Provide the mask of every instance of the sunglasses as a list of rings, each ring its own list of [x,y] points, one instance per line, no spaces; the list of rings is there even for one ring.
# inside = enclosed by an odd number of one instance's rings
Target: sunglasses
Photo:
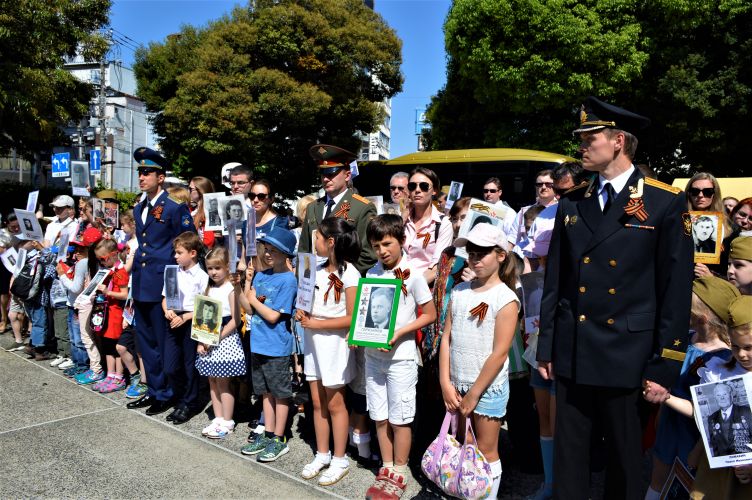
[[[409,182],[408,185],[408,190],[411,192],[415,191],[419,187],[422,192],[428,192],[431,188],[431,184],[427,182],[418,182],[420,183],[413,182]]]
[[[715,188],[701,188],[703,189],[691,187],[688,191],[692,197],[697,197],[701,194],[707,198],[714,196],[715,192]]]
[[[248,196],[249,200],[254,201],[257,197],[260,202],[267,200],[268,194],[264,193],[249,193]]]
[[[483,193],[489,193],[494,194],[500,191],[497,189],[483,189]]]
[[[138,174],[141,175],[147,176],[153,173],[157,173],[161,170],[155,168],[149,167],[140,167],[142,168],[138,168]]]
[[[535,184],[536,188],[541,188],[545,186],[545,187],[550,189],[553,188],[553,183],[551,182],[536,182]]]
[[[400,191],[404,191],[405,189],[405,187],[403,186],[399,186],[391,185],[389,186],[390,190],[394,191],[395,190]]]

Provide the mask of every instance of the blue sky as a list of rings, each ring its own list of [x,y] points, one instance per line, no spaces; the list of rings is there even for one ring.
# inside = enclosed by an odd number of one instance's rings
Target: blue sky
[[[403,42],[403,72],[405,81],[402,92],[393,98],[392,106],[391,153],[392,158],[417,150],[417,138],[414,134],[415,109],[424,107],[435,93],[444,85],[446,62],[442,27],[451,2],[447,0],[375,0],[375,9],[396,32]],[[182,24],[202,26],[230,11],[236,5],[246,5],[247,2],[216,0],[114,0],[111,14],[111,25],[115,32],[116,40],[120,40],[120,57],[126,66],[132,65],[134,53],[130,46],[163,41],[167,35],[177,32]]]

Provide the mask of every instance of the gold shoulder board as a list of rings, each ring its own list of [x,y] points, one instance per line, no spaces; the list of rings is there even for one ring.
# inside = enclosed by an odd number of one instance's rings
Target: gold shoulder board
[[[169,199],[177,204],[181,204],[184,202],[181,200],[179,200],[171,196],[168,196],[168,200]]]
[[[652,178],[645,177],[644,180],[645,184],[661,189],[671,192],[674,194],[678,194],[682,192],[680,188],[672,186]]]
[[[366,198],[354,193],[352,194],[352,198],[357,200],[365,204],[371,204],[371,201]]]

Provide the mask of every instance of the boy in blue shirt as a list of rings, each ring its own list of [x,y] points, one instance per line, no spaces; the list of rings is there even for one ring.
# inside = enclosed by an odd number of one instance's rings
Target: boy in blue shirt
[[[245,455],[258,455],[257,461],[270,462],[289,452],[285,436],[285,431],[292,388],[290,372],[290,360],[293,350],[293,338],[290,327],[290,318],[295,302],[297,287],[295,275],[287,268],[287,260],[295,254],[296,239],[293,233],[281,227],[275,227],[258,241],[265,244],[261,257],[269,268],[254,275],[250,268],[245,293],[239,296],[242,307],[253,312],[251,323],[251,369],[254,394],[263,398],[263,408],[266,433],[253,435],[251,442],[240,450]]]

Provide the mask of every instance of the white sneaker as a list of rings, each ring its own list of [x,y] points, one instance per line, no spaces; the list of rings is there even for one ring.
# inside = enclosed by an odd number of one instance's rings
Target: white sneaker
[[[320,477],[318,483],[321,486],[329,486],[335,484],[348,475],[350,469],[349,466],[349,462],[347,458],[337,458],[333,458],[329,467]]]
[[[223,420],[221,418],[217,417],[211,421],[211,423],[202,430],[202,435],[206,436],[211,432],[219,425],[220,425]]]
[[[50,366],[53,367],[57,366],[67,359],[59,355],[55,355],[57,356],[50,362]]]
[[[224,439],[228,435],[234,431],[235,422],[232,420],[228,421],[222,420],[206,434],[206,437],[213,439]]]
[[[61,370],[65,370],[74,366],[74,365],[73,361],[69,358],[67,358],[56,367]]]

